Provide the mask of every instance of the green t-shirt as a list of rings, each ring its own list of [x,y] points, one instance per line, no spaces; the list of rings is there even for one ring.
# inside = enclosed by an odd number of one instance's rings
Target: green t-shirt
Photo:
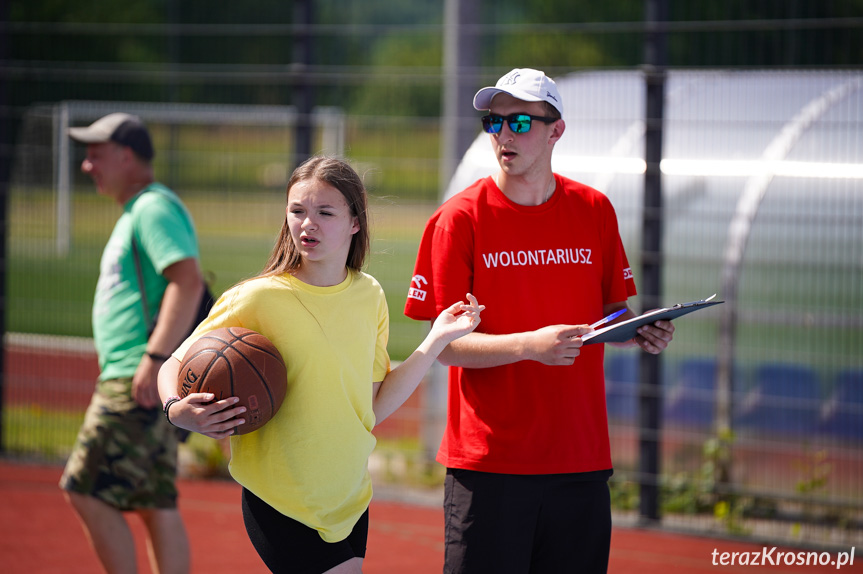
[[[161,274],[168,266],[179,261],[199,257],[199,248],[192,218],[180,200],[171,190],[154,182],[125,204],[123,210],[103,251],[92,312],[94,341],[99,358],[101,380],[132,376],[146,350],[148,325],[158,310],[168,282]],[[138,248],[149,315],[145,320],[142,301],[132,248],[133,234]]]

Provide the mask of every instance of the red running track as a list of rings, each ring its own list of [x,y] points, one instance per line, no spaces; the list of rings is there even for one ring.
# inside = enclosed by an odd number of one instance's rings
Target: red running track
[[[57,485],[62,469],[58,467],[0,461],[0,570],[7,574],[88,574],[101,571],[72,510],[67,506]],[[240,509],[238,484],[228,481],[180,480],[180,508],[188,529],[192,550],[193,572],[211,574],[266,574],[267,570],[257,556],[246,536]],[[762,545],[676,534],[666,532],[614,527],[609,572],[613,574],[717,573],[792,572],[806,574],[837,571],[836,566],[713,566],[712,552],[762,552]],[[443,569],[443,517],[440,508],[375,499],[372,503],[368,552],[364,567],[365,574],[439,574]],[[134,518],[132,525],[138,547],[140,573],[150,572],[144,555],[143,526]],[[842,568],[839,572],[863,572],[863,556],[855,556],[855,563]]]

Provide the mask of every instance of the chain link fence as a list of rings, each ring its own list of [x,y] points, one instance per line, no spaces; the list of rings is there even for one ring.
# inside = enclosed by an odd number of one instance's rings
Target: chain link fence
[[[638,483],[649,479],[660,486],[663,523],[668,527],[812,544],[862,544],[863,494],[863,227],[863,92],[859,58],[862,20],[851,15],[829,19],[802,12],[782,21],[734,20],[740,14],[710,15],[707,8],[665,25],[672,55],[666,94],[665,147],[663,158],[663,303],[672,304],[718,294],[727,304],[680,320],[673,346],[663,354],[659,476],[641,477],[638,462],[638,356],[630,352],[606,352],[606,383],[615,473],[612,490],[617,522],[638,522]],[[4,23],[18,49],[2,63],[3,77],[16,91],[2,111],[16,138],[3,152],[11,168],[6,221],[6,327],[3,390],[3,448],[7,455],[62,461],[71,446],[98,371],[92,351],[89,315],[101,250],[119,213],[78,170],[84,151],[64,137],[67,126],[87,124],[108,111],[131,111],[145,117],[155,137],[157,178],[174,188],[189,206],[200,234],[203,266],[218,293],[262,268],[283,218],[285,181],[297,158],[297,125],[311,125],[311,150],[344,155],[364,177],[372,196],[373,246],[369,270],[385,287],[391,314],[391,356],[401,360],[418,344],[428,327],[401,316],[421,229],[442,198],[495,169],[482,135],[462,157],[451,181],[441,176],[441,99],[447,79],[439,64],[445,35],[438,12],[414,6],[411,23],[366,25],[345,23],[348,14],[319,14],[316,24],[166,24]],[[632,267],[639,269],[644,162],[644,80],[639,53],[644,26],[640,21],[521,24],[516,8],[508,7],[469,27],[479,42],[481,67],[467,71],[478,89],[514,66],[537,67],[558,79],[567,105],[567,134],[555,151],[554,170],[599,188],[613,200]],[[403,408],[377,430],[380,446],[371,464],[378,480],[421,490],[439,488],[443,472],[432,460],[440,434],[443,374],[437,369]],[[195,472],[224,474],[225,455],[219,445],[196,439],[184,455]],[[314,52],[307,63],[295,61],[293,39],[311,36]],[[66,57],[37,46],[47,37],[73,45]],[[294,94],[310,87],[315,105],[304,108]]]

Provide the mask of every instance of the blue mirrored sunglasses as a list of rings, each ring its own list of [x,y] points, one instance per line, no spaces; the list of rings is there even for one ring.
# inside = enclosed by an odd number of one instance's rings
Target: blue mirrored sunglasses
[[[533,120],[537,120],[547,124],[555,122],[558,118],[539,116],[534,116],[526,114],[511,114],[505,117],[497,114],[489,114],[481,118],[484,131],[491,134],[499,133],[505,119],[511,131],[515,133],[525,133],[529,131]]]

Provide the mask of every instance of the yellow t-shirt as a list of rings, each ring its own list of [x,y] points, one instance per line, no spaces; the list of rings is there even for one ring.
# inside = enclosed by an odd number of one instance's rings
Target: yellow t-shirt
[[[345,539],[370,503],[373,490],[366,462],[375,445],[372,382],[382,381],[391,368],[387,351],[388,311],[383,289],[372,276],[359,272],[349,272],[347,279],[337,286],[319,287],[306,284],[288,274],[249,280],[223,293],[207,318],[174,354],[180,359],[196,338],[213,329],[235,326],[250,329],[265,335],[278,348],[286,364],[288,385],[285,400],[275,417],[256,432],[230,437],[232,454],[229,468],[234,479],[281,513],[318,531],[327,543]]]

